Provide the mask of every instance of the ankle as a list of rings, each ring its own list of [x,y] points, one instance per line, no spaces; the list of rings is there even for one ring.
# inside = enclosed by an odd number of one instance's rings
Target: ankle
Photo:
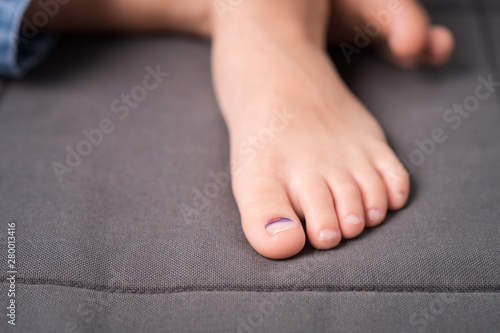
[[[281,0],[267,1],[269,0],[234,1],[235,5],[231,6],[225,2],[208,0],[212,5],[210,18],[212,39],[217,43],[220,39],[225,40],[237,41],[250,35],[258,33],[270,39],[285,42],[303,42],[323,46],[326,40],[329,12],[329,1],[323,0],[312,1],[308,0],[299,0],[295,1]]]

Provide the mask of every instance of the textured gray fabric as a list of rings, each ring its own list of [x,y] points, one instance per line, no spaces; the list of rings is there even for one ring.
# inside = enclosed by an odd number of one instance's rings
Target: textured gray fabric
[[[62,332],[66,333],[81,332],[233,332],[241,333],[264,332],[340,332],[407,333],[430,332],[448,333],[497,332],[500,325],[498,310],[500,303],[497,293],[416,293],[400,292],[390,293],[368,292],[277,292],[270,293],[248,292],[212,292],[206,291],[153,294],[106,293],[91,290],[50,285],[23,285],[19,287],[20,319],[15,331],[45,333]]]
[[[247,318],[263,300],[270,300],[276,312],[252,331],[450,332],[493,332],[497,328],[500,284],[500,175],[500,110],[497,91],[455,129],[442,119],[446,111],[475,93],[479,75],[500,82],[498,57],[486,36],[498,36],[498,14],[476,4],[456,6],[450,12],[437,5],[433,18],[452,27],[457,36],[457,51],[449,66],[438,70],[400,71],[363,52],[348,66],[337,49],[333,54],[346,80],[379,119],[397,153],[406,159],[418,148],[414,141],[428,139],[435,128],[442,128],[447,137],[412,173],[412,197],[406,209],[390,215],[384,224],[330,251],[315,251],[308,246],[298,257],[283,261],[270,261],[253,252],[240,229],[238,212],[228,183],[217,184],[212,175],[225,171],[228,161],[227,132],[216,105],[210,82],[209,45],[200,41],[174,37],[110,38],[65,41],[53,54],[49,61],[20,82],[6,82],[0,94],[0,217],[4,230],[0,231],[1,247],[6,248],[7,221],[17,223],[19,329],[26,332],[78,332],[237,331],[240,318]],[[89,155],[82,158],[81,164],[59,182],[51,165],[55,161],[64,163],[67,144],[74,149],[85,137],[81,131],[95,129],[104,118],[109,118],[115,127]],[[169,74],[125,119],[123,111],[113,112],[112,102],[122,94],[129,94],[156,67]],[[435,303],[440,294],[453,299],[438,316]],[[7,288],[5,269],[1,273],[0,295],[5,295]],[[432,308],[436,313],[423,324],[420,312]],[[198,193],[207,189],[213,195],[200,204]],[[99,299],[110,299],[101,310]],[[0,331],[10,329],[2,319]],[[99,319],[86,318],[97,311]]]

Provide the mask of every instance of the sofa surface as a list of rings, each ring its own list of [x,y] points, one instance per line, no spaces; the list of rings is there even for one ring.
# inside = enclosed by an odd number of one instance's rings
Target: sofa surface
[[[449,65],[441,69],[423,69],[413,72],[396,69],[364,50],[348,65],[339,49],[332,48],[332,55],[346,81],[382,124],[393,147],[411,171],[412,193],[406,209],[390,214],[384,223],[329,251],[316,251],[308,245],[297,257],[280,261],[266,259],[251,249],[242,232],[230,184],[213,176],[226,174],[229,148],[226,128],[219,113],[211,85],[209,42],[184,37],[168,36],[140,36],[63,39],[47,61],[21,81],[2,81],[0,92],[0,243],[5,255],[0,276],[0,292],[4,301],[9,288],[7,260],[7,223],[16,223],[16,327],[10,326],[4,316],[0,323],[0,332],[452,332],[500,332],[500,86],[484,85],[488,80],[500,81],[500,7],[496,0],[462,1],[434,1],[429,6],[434,21],[448,25],[455,33],[458,47]],[[53,165],[67,165],[68,146],[89,154],[69,160],[75,165],[58,177]],[[127,114],[116,100],[131,92],[141,96]],[[156,88],[140,95],[145,76],[159,70]],[[89,148],[84,132],[98,128],[108,131]],[[446,111],[464,103],[474,109],[467,118]],[[474,104],[479,84],[492,92]],[[443,140],[429,144],[437,130]]]

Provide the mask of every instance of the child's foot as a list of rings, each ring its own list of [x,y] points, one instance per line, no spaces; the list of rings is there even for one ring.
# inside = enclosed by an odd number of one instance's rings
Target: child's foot
[[[263,15],[253,11],[249,21],[242,23],[236,15],[218,26],[214,39],[214,57],[213,61],[215,85],[221,107],[229,128],[233,169],[233,190],[241,214],[243,230],[251,245],[263,256],[278,259],[293,256],[303,248],[306,234],[299,220],[305,219],[308,240],[317,250],[334,248],[342,238],[352,238],[360,234],[365,226],[371,227],[382,223],[388,209],[395,210],[402,208],[406,202],[409,191],[409,176],[387,143],[380,127],[371,115],[343,84],[323,48],[321,34],[327,28],[320,23],[311,23],[305,32],[283,22],[266,21],[266,16],[273,18],[273,9],[267,8]],[[394,51],[392,57],[395,62],[407,65],[409,56],[417,64],[421,55],[431,48],[436,56],[433,63],[443,63],[451,51],[452,40],[446,31],[438,32],[428,27],[420,7],[408,0],[405,4],[405,19],[394,19],[385,35]],[[320,16],[311,22],[322,22],[320,5],[317,9],[303,9],[306,17]],[[367,5],[378,0],[359,0]],[[442,38],[442,44],[434,45],[436,39]],[[276,24],[282,28],[273,29],[272,24]],[[406,41],[416,41],[414,46]]]

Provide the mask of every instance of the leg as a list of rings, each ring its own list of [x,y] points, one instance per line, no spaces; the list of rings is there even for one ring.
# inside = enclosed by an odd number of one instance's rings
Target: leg
[[[186,33],[209,37],[211,31],[209,4],[207,0],[104,0],[72,0],[64,4],[60,4],[57,12],[43,29],[48,31],[69,32],[160,32],[168,31]],[[41,0],[33,0],[25,15],[26,19],[31,20],[34,14],[45,10]]]

